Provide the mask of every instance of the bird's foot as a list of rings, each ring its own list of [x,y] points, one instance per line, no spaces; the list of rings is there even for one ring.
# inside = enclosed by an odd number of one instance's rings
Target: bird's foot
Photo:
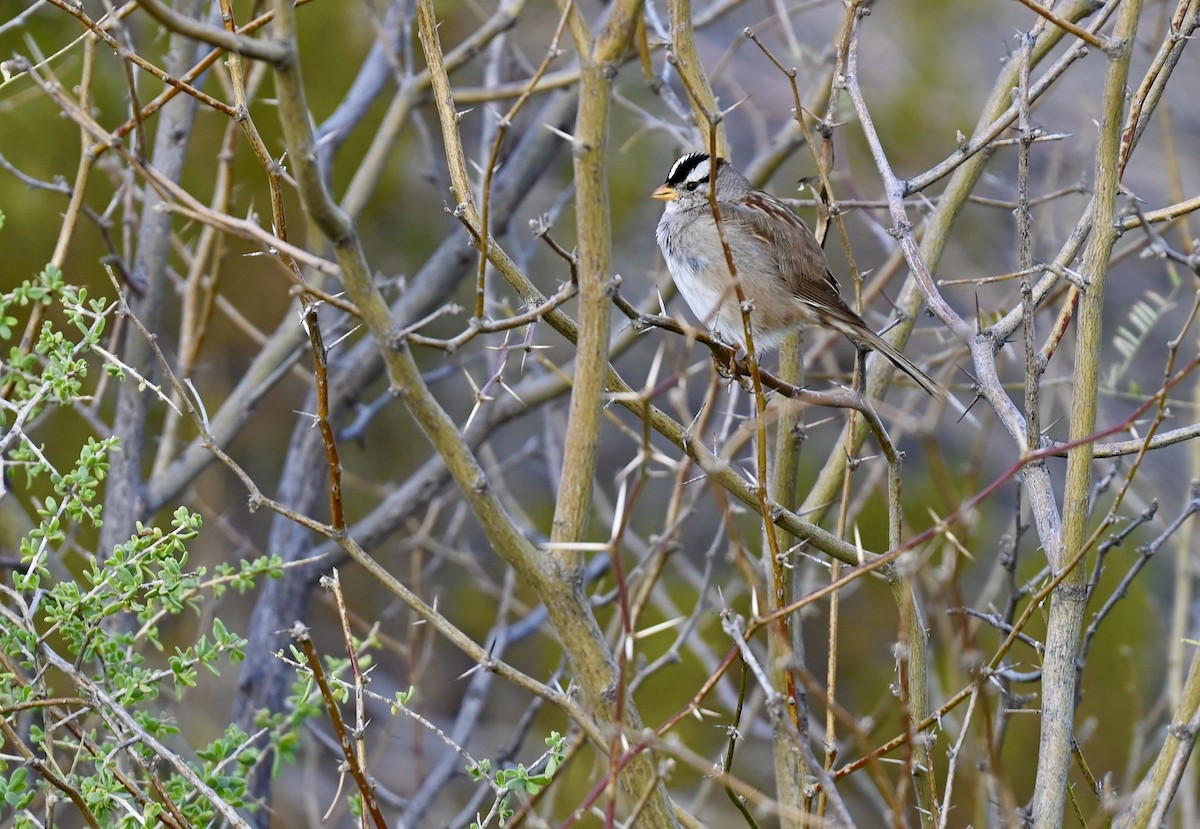
[[[736,351],[731,350],[724,353],[712,353],[714,368],[720,377],[726,380],[736,379],[744,388],[746,384],[746,378],[738,369],[738,359]]]

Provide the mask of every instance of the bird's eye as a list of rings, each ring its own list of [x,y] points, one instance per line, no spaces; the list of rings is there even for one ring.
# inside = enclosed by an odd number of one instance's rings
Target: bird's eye
[[[690,181],[685,184],[686,189],[689,191],[695,191],[698,185],[698,183],[694,181]]]

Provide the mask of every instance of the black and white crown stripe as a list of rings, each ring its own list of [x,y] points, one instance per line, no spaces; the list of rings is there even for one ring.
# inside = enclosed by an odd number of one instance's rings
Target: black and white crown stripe
[[[708,184],[711,171],[710,158],[708,154],[699,152],[683,156],[674,163],[669,172],[666,181],[667,186],[678,187],[687,185],[690,190],[701,184]],[[718,159],[718,167],[722,164],[724,160]]]

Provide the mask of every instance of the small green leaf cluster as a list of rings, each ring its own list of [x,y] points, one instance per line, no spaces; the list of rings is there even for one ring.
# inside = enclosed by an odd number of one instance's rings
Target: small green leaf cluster
[[[308,667],[308,659],[304,652],[294,645],[289,645],[290,662],[296,667],[295,679],[284,707],[288,713],[259,718],[258,724],[279,734],[277,748],[283,760],[289,760],[299,746],[296,737],[306,720],[326,718],[325,703],[312,672]],[[349,701],[354,686],[344,679],[350,673],[352,665],[350,658],[326,654],[322,657],[323,667],[332,696],[337,703]],[[355,652],[359,669],[365,672],[375,663],[369,650],[381,647],[377,637],[373,634],[365,640],[352,636],[351,645]],[[402,706],[415,693],[411,687],[407,693],[398,692],[396,698]]]
[[[559,732],[553,731],[545,740],[548,749],[529,769],[520,763],[516,767],[500,769],[493,774],[491,761],[485,758],[467,768],[468,773],[477,781],[491,779],[498,793],[496,801],[487,819],[482,818],[471,824],[471,829],[481,829],[489,823],[492,814],[498,818],[501,827],[515,814],[510,804],[513,794],[536,795],[549,784],[562,761],[565,752],[566,740]],[[534,771],[540,767],[542,771]]]
[[[83,383],[89,371],[88,357],[100,343],[112,308],[102,299],[90,299],[87,290],[65,284],[62,272],[55,265],[48,265],[33,280],[26,280],[13,290],[0,294],[0,344],[7,352],[6,359],[0,361],[0,386],[10,390],[0,409],[0,429],[6,430],[5,443],[23,433],[23,426],[41,414],[49,404],[72,405],[83,396]],[[48,315],[56,307],[67,324],[61,328],[51,319],[42,319],[33,347],[26,350],[12,340],[19,339],[17,309],[28,309],[31,321]],[[32,446],[12,459],[21,462],[35,462],[40,459]]]
[[[192,825],[211,825],[221,800],[235,808],[255,808],[245,801],[249,771],[271,745],[232,726],[206,747],[188,747],[160,699],[165,692],[177,698],[198,683],[201,668],[212,674],[245,658],[245,640],[214,617],[209,630],[167,651],[158,627],[164,619],[193,611],[231,589],[244,593],[264,576],[279,577],[283,566],[278,556],[190,569],[188,547],[202,529],[202,517],[181,505],[165,526],[138,523],[131,539],[103,555],[87,550],[81,542],[102,525],[102,488],[117,441],[112,435],[82,437],[70,469],[58,468],[48,459],[64,457],[63,437],[51,429],[53,452],[31,437],[57,407],[70,407],[85,399],[89,363],[110,361],[100,341],[115,306],[89,299],[85,289],[68,286],[58,268],[49,265],[35,278],[0,296],[0,345],[8,354],[0,363],[0,447],[11,484],[21,488],[35,525],[19,540],[20,566],[0,589],[0,733],[0,820],[12,826],[38,826],[56,822],[72,809],[89,823],[116,827],[153,825],[168,807]],[[36,325],[36,341],[22,349],[17,316],[23,314]],[[290,757],[295,749],[276,745],[276,757]],[[196,777],[212,792],[197,790]]]

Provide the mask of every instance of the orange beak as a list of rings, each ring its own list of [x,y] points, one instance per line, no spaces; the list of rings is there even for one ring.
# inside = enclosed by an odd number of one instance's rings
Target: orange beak
[[[678,192],[674,187],[664,184],[658,188],[651,194],[651,198],[664,201],[676,200],[679,196]]]

